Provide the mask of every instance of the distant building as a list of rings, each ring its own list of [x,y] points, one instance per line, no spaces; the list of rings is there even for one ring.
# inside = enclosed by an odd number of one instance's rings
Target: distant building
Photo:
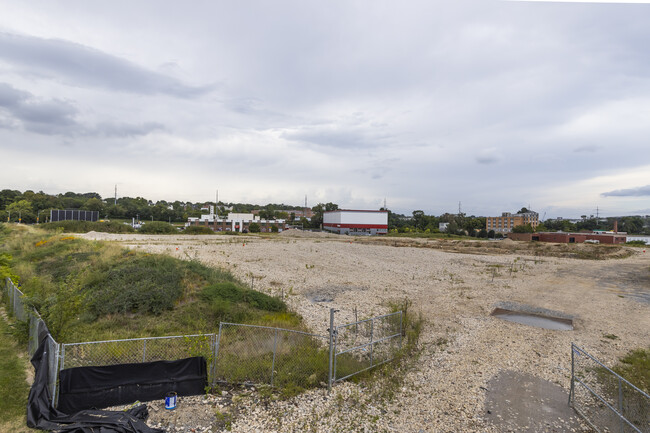
[[[217,232],[235,232],[248,233],[250,230],[250,224],[257,223],[260,227],[260,232],[272,232],[274,227],[281,233],[286,227],[286,223],[284,219],[272,220],[262,220],[257,216],[252,213],[229,213],[227,217],[223,218],[219,218],[214,212],[214,205],[204,209],[209,209],[210,214],[205,214],[198,218],[190,217],[185,225],[186,227],[193,226],[202,226],[207,227]]]
[[[486,217],[486,230],[488,231],[492,230],[496,233],[511,233],[514,227],[530,224],[534,230],[539,224],[539,215],[537,212],[529,211],[528,212],[512,214],[508,212],[503,212],[501,217]]]
[[[624,244],[627,240],[627,233],[621,232],[581,232],[577,233],[561,232],[518,233],[508,233],[507,236],[509,239],[521,241],[534,241],[558,243],[593,243],[616,244]]]
[[[309,220],[313,217],[313,212],[310,208],[303,209],[282,209],[274,211],[276,212],[286,212],[289,216],[293,213],[295,215],[295,219],[298,220],[303,217]],[[259,208],[250,212],[254,213],[252,214],[258,215],[260,212]]]
[[[323,229],[339,234],[362,235],[380,235],[387,234],[388,230],[388,211],[372,210],[348,210],[341,209],[337,210],[323,212]]]

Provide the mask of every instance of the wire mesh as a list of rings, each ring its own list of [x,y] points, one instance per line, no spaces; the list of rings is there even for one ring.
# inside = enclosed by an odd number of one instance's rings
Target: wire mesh
[[[149,362],[163,360],[176,360],[196,356],[204,356],[209,363],[213,357],[215,334],[198,334],[196,335],[180,336],[156,337],[103,341],[63,344],[64,352],[61,369],[67,368],[89,366],[100,366],[133,363]]]
[[[9,298],[8,304],[11,312],[17,320],[25,322],[29,319],[24,303],[24,294],[15,286],[13,282],[10,278],[6,278],[5,283],[5,291]]]
[[[55,406],[56,398],[56,390],[58,379],[58,366],[60,345],[50,335],[46,325],[36,310],[27,308],[23,300],[24,295],[14,284],[8,277],[5,281],[5,292],[8,297],[8,303],[10,310],[18,321],[27,323],[28,329],[28,354],[30,358],[34,355],[39,346],[42,337],[44,340],[45,347],[43,356],[46,357],[50,380],[47,386],[52,400],[52,405]]]
[[[292,384],[301,387],[312,386],[327,382],[328,368],[328,351],[324,344],[326,337],[292,330],[249,325],[223,323],[220,325],[218,351],[215,366],[215,378],[217,382],[262,384],[285,386]]]
[[[401,348],[402,330],[402,311],[338,326],[335,331],[335,342],[334,381],[340,381],[373,367],[392,360],[397,352]]]
[[[633,432],[650,433],[650,396],[642,391],[608,368],[576,345],[572,345],[572,386],[571,403],[578,413],[585,418],[592,427],[599,432]]]
[[[219,334],[202,334],[183,336],[156,337],[63,344],[57,344],[48,332],[44,322],[36,311],[26,312],[22,294],[8,278],[5,282],[5,292],[11,309],[18,320],[29,320],[29,350],[30,356],[37,350],[40,338],[47,334],[46,351],[51,380],[49,387],[55,404],[57,397],[57,383],[59,371],[67,368],[149,362],[164,360],[175,360],[202,355],[208,363],[209,383],[224,382],[232,383],[265,384],[282,387],[292,386],[309,387],[326,384],[330,373],[329,364],[330,350],[334,355],[334,381],[341,380],[393,359],[402,342],[402,313],[398,312],[344,325],[334,328],[335,341],[332,347],[327,346],[328,337],[293,330],[252,325],[220,323]]]

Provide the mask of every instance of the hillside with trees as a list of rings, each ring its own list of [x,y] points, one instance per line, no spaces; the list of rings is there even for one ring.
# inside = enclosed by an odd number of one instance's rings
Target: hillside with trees
[[[141,197],[102,198],[98,193],[92,192],[81,193],[69,192],[54,195],[29,190],[22,192],[15,190],[5,189],[0,191],[0,221],[19,222],[29,224],[46,222],[49,217],[51,209],[74,209],[98,211],[101,219],[108,220],[129,220],[133,218],[145,221],[162,221],[174,223],[185,223],[189,217],[198,217],[203,213],[202,208],[215,204],[215,202],[154,201]],[[446,233],[452,235],[464,235],[476,237],[493,237],[486,230],[486,218],[481,216],[445,213],[439,216],[427,215],[423,210],[414,210],[411,215],[398,214],[388,210],[388,224],[390,233],[415,233],[432,234],[439,233],[439,223],[447,223]],[[321,227],[324,212],[339,209],[338,204],[330,202],[326,203],[319,203],[311,208],[314,215],[311,220],[296,217],[295,211],[304,210],[302,206],[272,203],[264,205],[244,203],[226,203],[219,201],[217,205],[218,216],[225,217],[229,212],[246,213],[256,211],[262,219],[283,219],[292,224],[299,225],[305,228],[317,229]],[[612,230],[615,218],[618,221],[618,229],[632,234],[650,234],[650,218],[639,216],[625,216],[614,218],[596,218],[583,215],[580,221],[574,222],[564,219],[545,220],[539,225],[536,231],[553,231]],[[519,213],[527,211],[525,207]]]

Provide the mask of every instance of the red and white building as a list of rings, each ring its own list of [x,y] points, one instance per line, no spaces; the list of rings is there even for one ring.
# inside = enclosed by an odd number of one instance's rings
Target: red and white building
[[[376,210],[350,210],[341,209],[337,210],[323,212],[323,229],[340,234],[361,235],[380,235],[387,234],[388,230],[388,211]]]

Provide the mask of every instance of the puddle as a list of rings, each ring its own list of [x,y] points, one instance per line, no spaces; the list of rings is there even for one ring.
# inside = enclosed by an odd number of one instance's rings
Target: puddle
[[[569,330],[573,330],[573,323],[571,319],[560,318],[525,312],[508,310],[501,308],[496,308],[491,314],[491,315],[501,319],[521,324],[552,330],[560,330],[564,331]]]

